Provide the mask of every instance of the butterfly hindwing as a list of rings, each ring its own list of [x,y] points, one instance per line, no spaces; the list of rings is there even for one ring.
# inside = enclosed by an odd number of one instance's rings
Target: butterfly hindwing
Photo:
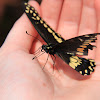
[[[94,60],[90,59],[81,58],[77,56],[73,56],[69,54],[62,53],[58,53],[58,56],[63,60],[71,67],[81,74],[81,75],[85,75],[83,76],[88,75],[90,75],[93,71],[94,73],[94,67],[96,66]]]

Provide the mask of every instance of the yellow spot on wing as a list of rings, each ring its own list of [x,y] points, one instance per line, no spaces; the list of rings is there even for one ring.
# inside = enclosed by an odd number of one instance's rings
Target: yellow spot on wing
[[[77,48],[77,51],[83,52],[84,48]]]
[[[29,7],[26,6],[26,9],[29,10]]]
[[[80,38],[79,39],[82,43],[83,40]]]
[[[78,59],[78,57],[76,56],[72,56],[72,58]]]
[[[76,52],[76,54],[80,55],[84,55],[83,54],[82,52]]]
[[[94,66],[92,62],[89,63],[91,64],[89,65]]]
[[[70,61],[73,62],[77,62],[77,59],[75,59],[72,57],[70,57]]]
[[[30,9],[30,13],[33,13],[32,9],[31,11]]]
[[[52,35],[55,36],[55,33],[53,31]]]
[[[30,5],[27,6],[30,7]]]
[[[90,44],[87,43],[82,44],[85,45],[85,46]]]
[[[47,28],[48,32],[52,33],[53,31],[49,28]]]
[[[27,3],[24,3],[24,5],[27,5]]]
[[[73,53],[67,52],[67,54],[69,54],[73,55]]]
[[[39,16],[36,17],[38,21],[39,19],[40,21],[40,17]]]
[[[47,47],[47,49],[50,49],[50,47]]]
[[[25,10],[26,13],[29,13],[29,10]]]
[[[81,65],[82,61],[81,59],[76,56],[72,56],[71,58],[70,56],[70,62],[74,64],[75,66],[77,63],[77,67],[79,65]],[[76,64],[75,64],[75,63],[76,63]]]
[[[82,71],[79,71],[80,74],[82,74]]]
[[[62,39],[57,36],[56,35],[54,31],[52,34],[56,40],[57,41],[60,43],[63,42]]]
[[[60,34],[56,34],[60,37],[62,36]]]
[[[74,63],[74,66],[77,67],[79,65],[76,63]]]
[[[33,6],[31,9],[34,10]]]
[[[54,38],[60,43],[63,42],[61,38],[60,38],[55,35],[54,34]]]
[[[36,13],[33,13],[33,16],[36,16]]]
[[[91,37],[91,40],[95,40],[96,38],[97,37],[93,37],[92,39]]]
[[[85,77],[87,74],[84,74]]]
[[[37,19],[33,17],[32,17],[31,18],[35,20]]]
[[[86,68],[85,73],[87,73],[88,72]]]
[[[91,42],[93,40],[90,39],[88,40],[85,41],[87,42]]]
[[[91,37],[89,35],[85,35],[85,37]]]
[[[69,63],[70,66],[74,69],[75,69],[75,66],[71,63]]]
[[[94,62],[94,60],[92,59],[90,59],[88,60]]]
[[[92,71],[94,70],[90,67],[92,66],[87,67]]]
[[[47,27],[47,25],[45,23],[43,24],[46,29]]]
[[[36,13],[37,13],[36,9],[35,12]]]
[[[91,40],[88,40],[84,42],[86,44],[91,42]]]
[[[86,44],[91,43],[92,40],[90,39],[88,40],[87,40],[83,43]]]
[[[40,23],[43,24],[43,20],[40,20]]]
[[[88,46],[80,45],[80,47],[85,48]]]
[[[79,65],[81,65],[82,61],[81,63],[81,59],[76,56],[72,56],[70,57],[70,61],[69,65],[74,69]]]

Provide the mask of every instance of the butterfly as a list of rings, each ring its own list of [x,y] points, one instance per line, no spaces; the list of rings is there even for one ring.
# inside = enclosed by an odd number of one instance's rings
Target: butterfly
[[[96,41],[97,39],[97,35],[100,35],[100,33],[89,34],[80,36],[66,40],[61,37],[61,35],[60,35],[53,30],[47,23],[43,20],[35,9],[35,8],[28,4],[29,3],[24,3],[25,7],[25,12],[31,22],[39,34],[47,44],[48,45],[42,45],[42,51],[43,49],[46,53],[50,53],[49,54],[54,56],[55,54],[68,64],[68,65],[74,69],[82,75],[90,75],[93,71],[94,73],[95,62],[93,59],[88,59],[79,57],[76,55],[88,55],[88,51],[90,48],[90,51],[91,49],[92,51],[95,46],[91,44],[91,43]]]

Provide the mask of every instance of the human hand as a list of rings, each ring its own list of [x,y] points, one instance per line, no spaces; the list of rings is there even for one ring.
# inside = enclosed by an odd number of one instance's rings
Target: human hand
[[[89,76],[83,76],[78,73],[74,70],[72,69],[60,59],[56,58],[55,66],[56,66],[58,70],[53,71],[52,66],[53,68],[52,63],[53,63],[50,57],[43,71],[41,67],[45,64],[47,56],[47,54],[40,56],[37,61],[37,59],[31,60],[33,58],[33,54],[29,54],[31,53],[41,46],[41,43],[33,38],[29,36],[24,32],[33,33],[32,36],[36,36],[37,34],[35,30],[26,15],[24,14],[15,24],[9,34],[5,42],[1,48],[0,51],[0,88],[0,100],[54,100],[81,100],[95,100],[93,99],[99,100],[99,92],[100,82],[99,67],[100,57],[99,59],[100,52],[99,47],[100,49],[100,35],[98,38],[97,43],[97,47],[94,51],[89,53],[90,57],[94,58],[95,55],[95,61],[97,65],[93,74]],[[62,35],[65,39],[71,38],[75,36],[80,35],[91,33],[99,32],[100,30],[99,24],[100,22],[100,12],[99,14],[100,6],[99,8],[100,1],[98,0],[91,0],[91,2],[88,1],[90,0],[73,0],[75,1],[69,0],[65,1],[61,0],[57,1],[46,0],[42,0],[41,8],[35,1],[31,1],[30,4],[34,6],[42,15],[43,19],[57,32]],[[96,6],[96,11],[95,9]]]

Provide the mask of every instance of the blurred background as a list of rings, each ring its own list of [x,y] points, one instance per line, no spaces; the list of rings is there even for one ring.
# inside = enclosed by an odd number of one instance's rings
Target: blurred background
[[[0,47],[1,47],[8,33],[17,19],[23,14],[24,10],[23,6],[21,5],[25,2],[23,1],[27,2],[30,0],[0,0]],[[40,4],[42,0],[35,0]]]

